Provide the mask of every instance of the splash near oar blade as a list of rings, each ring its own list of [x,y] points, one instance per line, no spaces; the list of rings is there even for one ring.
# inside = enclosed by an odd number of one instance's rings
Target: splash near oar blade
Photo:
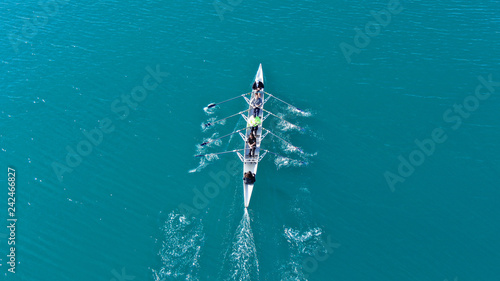
[[[245,110],[229,116],[212,122],[208,123],[205,124],[205,128],[212,125],[223,121],[236,116],[241,114],[250,110],[250,109],[246,110]]]
[[[305,130],[305,129],[284,119],[269,111],[265,109],[261,109],[264,111],[268,113],[272,116],[277,118],[293,126],[294,127],[298,128],[299,130],[304,132]]]

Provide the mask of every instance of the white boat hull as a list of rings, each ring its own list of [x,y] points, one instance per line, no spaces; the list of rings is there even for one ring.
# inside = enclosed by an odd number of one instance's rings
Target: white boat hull
[[[262,124],[258,126],[256,138],[256,143],[255,157],[248,157],[249,149],[247,143],[245,142],[243,173],[250,171],[256,175],[257,173],[258,161],[260,153],[260,148],[262,136]],[[244,205],[246,209],[249,205],[253,190],[255,184],[247,184],[243,183],[244,199]],[[255,78],[255,82],[262,82],[264,85],[264,81],[262,67],[260,63],[259,69],[257,73]],[[248,119],[253,115],[253,111],[252,106],[249,105]],[[263,105],[260,111],[258,116],[263,120]],[[252,130],[247,128],[245,136],[248,138]],[[265,99],[264,94],[264,90],[262,87],[261,92],[261,97],[264,102]]]

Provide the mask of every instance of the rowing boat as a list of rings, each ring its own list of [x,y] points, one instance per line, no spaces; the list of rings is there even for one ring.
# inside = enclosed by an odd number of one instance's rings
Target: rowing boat
[[[199,146],[204,146],[208,144],[235,134],[239,134],[244,141],[244,145],[243,149],[238,149],[216,153],[200,154],[195,157],[201,157],[209,155],[216,155],[228,153],[236,153],[243,163],[243,174],[250,171],[255,176],[257,173],[258,164],[268,152],[282,158],[293,160],[268,150],[262,149],[261,144],[262,140],[269,134],[275,137],[279,140],[285,143],[290,147],[302,153],[303,151],[278,135],[263,127],[264,121],[270,116],[277,118],[304,132],[304,129],[296,125],[285,120],[281,117],[269,111],[264,109],[264,105],[271,97],[279,101],[300,112],[305,112],[300,109],[278,98],[271,94],[264,91],[264,79],[263,75],[262,64],[260,64],[252,86],[252,92],[240,95],[218,103],[212,103],[208,105],[206,109],[212,108],[223,103],[243,97],[246,101],[248,105],[248,109],[218,120],[204,124],[205,128],[228,119],[239,115],[243,117],[247,123],[245,128],[237,130],[218,138],[203,142]],[[262,100],[262,104],[257,115],[261,121],[256,130],[256,146],[255,151],[252,156],[249,156],[250,148],[247,141],[252,131],[252,127],[249,121],[254,115],[254,108],[251,103],[252,99],[256,94],[256,88],[260,89],[258,91]],[[248,208],[254,187],[254,183],[247,184],[243,180],[244,207]],[[248,94],[252,94],[250,98],[247,98]],[[298,161],[304,164],[304,161]]]
[[[261,140],[262,139],[263,125],[262,123],[258,128],[255,136],[256,138],[256,147],[254,157],[249,156],[250,149],[248,143],[245,141],[244,148],[244,156],[238,153],[240,159],[243,158],[243,173],[251,171],[255,177],[257,174],[257,169],[259,161]],[[244,205],[246,209],[249,204],[254,186],[254,183],[250,184],[246,184],[243,181],[244,201]],[[260,85],[264,86],[264,81],[262,68],[262,64],[260,64],[255,79],[254,85]],[[249,108],[247,120],[253,116],[253,108],[251,104],[249,104]],[[247,126],[247,128],[244,140],[246,140],[247,140],[251,132],[251,128]],[[261,108],[258,115],[263,122],[264,116],[263,117],[264,109],[263,111],[264,104]],[[265,100],[264,93],[264,89],[262,86],[261,92],[261,96],[262,100]],[[252,95],[256,95],[253,92]]]

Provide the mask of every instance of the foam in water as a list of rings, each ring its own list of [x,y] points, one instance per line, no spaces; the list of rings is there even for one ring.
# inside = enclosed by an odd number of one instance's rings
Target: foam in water
[[[307,166],[308,164],[308,162],[300,160],[292,159],[285,157],[277,156],[274,161],[276,166],[278,170],[283,167],[300,167]]]
[[[319,244],[320,244],[321,240],[320,240],[322,232],[321,228],[317,227],[305,230],[306,231],[300,231],[299,229],[289,228],[284,227],[284,233],[285,237],[290,245],[297,250],[298,253],[303,254],[310,255],[317,249]]]
[[[301,132],[301,129],[297,126],[291,123],[282,120],[281,119],[279,123],[278,121],[277,127],[279,130],[287,132],[285,131],[288,131],[295,130]],[[282,117],[281,115],[280,117]]]
[[[322,253],[328,252],[323,243],[324,237],[323,228],[314,225],[314,220],[311,211],[311,193],[307,186],[302,186],[298,188],[296,198],[290,206],[289,215],[295,218],[297,224],[293,226],[283,225],[283,236],[290,250],[290,254],[287,261],[284,262],[280,268],[280,280],[309,280],[307,268],[304,268],[304,263],[308,257],[314,256],[315,251]]]
[[[230,275],[225,280],[259,280],[259,266],[255,242],[251,228],[249,215],[246,209],[235,234],[235,240],[232,246],[230,255],[228,256],[230,267]]]
[[[201,220],[187,218],[174,212],[171,212],[163,228],[164,236],[164,240],[159,255],[161,257],[163,265],[159,270],[153,270],[153,276],[155,281],[176,279],[194,281],[199,280],[197,276],[199,269],[199,260],[203,246],[205,242],[205,235],[203,231],[203,225]]]
[[[216,117],[211,117],[213,118],[209,118],[206,122],[201,123],[201,127],[203,132],[204,132],[210,129],[213,125],[207,126],[205,125],[211,123],[215,121],[216,121]]]
[[[189,173],[192,173],[199,172],[209,165],[209,163],[218,159],[220,158],[216,155],[210,154],[207,155],[203,157],[200,157],[200,161],[198,166],[196,168],[189,170]]]
[[[304,117],[308,117],[312,116],[312,113],[310,111],[302,110],[303,111],[296,109],[298,108],[290,107],[290,106],[287,108],[288,112],[289,112],[295,115]]]
[[[293,152],[304,153],[302,152],[295,147],[291,145],[286,143],[282,143],[282,147],[283,151],[288,152]]]
[[[281,280],[308,280],[308,276],[304,270],[304,262],[306,258],[312,255],[314,251],[321,247],[321,236],[322,232],[321,228],[315,228],[307,229],[303,231],[285,226],[284,231],[284,235],[291,251],[288,262],[281,267]]]
[[[217,155],[209,154],[203,157],[200,157],[200,161],[197,167],[188,171],[191,173],[199,172],[205,168],[209,163],[218,159],[219,159]],[[205,154],[206,150],[207,147],[218,146],[220,146],[222,142],[221,140],[218,140],[204,146],[197,145],[196,147],[197,153],[195,154]],[[218,137],[218,133],[214,133],[210,138],[203,140],[207,142],[208,142]]]
[[[220,121],[215,124],[212,122],[217,121],[217,117],[211,117],[213,118],[209,118],[206,122],[201,124],[202,131],[205,132],[210,129],[214,127],[217,124],[222,126],[226,124],[226,120],[224,120]],[[205,125],[209,123],[212,125],[207,126]]]
[[[219,159],[218,155],[209,154],[200,158],[200,162],[196,168],[189,170],[189,173],[199,172],[205,168],[211,162]],[[214,146],[221,147],[223,140],[218,140],[204,146],[197,145],[197,154],[205,154],[206,150],[205,148]],[[217,132],[212,134],[210,138],[203,140],[208,142],[220,136],[218,132]],[[225,147],[224,151],[227,151],[230,143],[235,135],[231,135]],[[205,128],[204,123],[201,125],[203,132],[207,131],[209,127],[213,127],[213,125]],[[208,119],[207,123],[212,122],[216,120],[216,117]],[[238,126],[238,124],[242,118],[240,117],[233,130],[234,132]],[[219,123],[224,125],[225,121]]]
[[[212,108],[204,107],[203,109],[206,114],[209,115],[214,114],[216,110],[215,111],[216,107],[210,107]]]
[[[204,142],[211,142],[204,146],[198,146],[198,148],[203,148],[207,147],[220,146],[222,144],[222,140],[212,141],[220,136],[218,132],[216,132],[212,134],[212,136],[206,139],[204,139]]]

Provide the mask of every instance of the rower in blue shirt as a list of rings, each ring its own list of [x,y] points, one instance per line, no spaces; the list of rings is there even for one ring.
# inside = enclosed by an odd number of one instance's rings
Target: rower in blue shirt
[[[258,116],[260,112],[261,106],[262,108],[263,102],[260,93],[261,92],[256,92],[250,102],[250,104],[253,108],[254,112],[253,113],[254,117]]]

